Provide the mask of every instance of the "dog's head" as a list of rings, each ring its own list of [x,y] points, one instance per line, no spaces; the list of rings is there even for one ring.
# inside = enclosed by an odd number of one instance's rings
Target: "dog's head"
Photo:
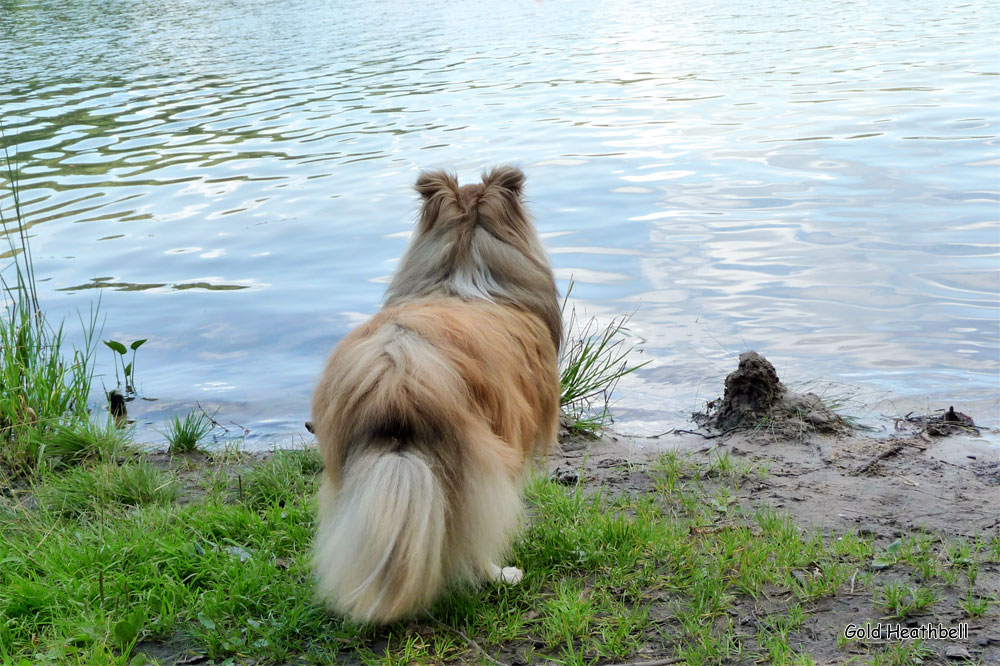
[[[415,235],[388,290],[387,304],[407,299],[438,295],[487,300],[521,308],[537,314],[546,324],[557,347],[561,341],[561,315],[552,271],[523,201],[522,193],[525,177],[519,168],[503,165],[485,173],[481,183],[460,186],[454,176],[443,171],[424,172],[418,177],[415,188],[422,198],[422,205]]]

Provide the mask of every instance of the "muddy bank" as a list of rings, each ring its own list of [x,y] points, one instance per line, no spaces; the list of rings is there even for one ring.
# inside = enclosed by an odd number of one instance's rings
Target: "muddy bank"
[[[894,642],[902,649],[913,649],[914,663],[1000,663],[1000,446],[983,435],[972,418],[950,406],[929,414],[906,414],[891,420],[891,436],[873,437],[831,410],[818,395],[789,391],[766,359],[752,351],[740,355],[739,367],[726,378],[723,394],[693,416],[693,430],[675,430],[652,438],[610,434],[596,441],[564,439],[548,461],[551,479],[611,493],[644,493],[654,487],[648,469],[665,454],[681,455],[703,470],[725,458],[727,467],[758,471],[743,478],[731,503],[720,510],[737,514],[768,507],[790,516],[799,529],[833,540],[855,533],[871,541],[875,557],[834,594],[802,605],[807,619],[790,638],[796,649],[822,664],[839,664],[867,658],[894,643],[885,631],[866,640],[846,641],[847,627],[867,623],[911,627],[935,625],[968,633],[958,639],[930,639],[918,644]],[[741,600],[732,619],[752,635],[762,614],[798,603],[790,590],[774,589],[763,598]],[[958,543],[989,544],[980,569],[961,578],[954,553]],[[908,604],[921,593],[934,600],[918,612],[892,617],[883,601],[891,591],[899,591]],[[898,549],[920,543],[921,558],[899,559]],[[969,613],[969,599],[987,599],[986,611]]]
[[[825,530],[862,529],[873,534],[893,535],[902,530],[926,529],[954,536],[1000,535],[1000,448],[982,439],[964,436],[937,439],[927,442],[920,438],[880,439],[860,434],[846,435],[815,435],[803,441],[775,439],[769,441],[740,432],[709,440],[690,434],[668,435],[654,439],[612,435],[598,440],[564,442],[548,460],[552,471],[578,470],[587,485],[636,490],[645,488],[641,473],[632,474],[629,467],[641,466],[670,451],[707,461],[722,453],[766,467],[768,475],[741,489],[741,499],[756,507],[765,504],[787,511],[802,526]],[[859,469],[887,450],[892,450],[903,444],[897,452],[859,473]]]
[[[917,435],[883,440],[843,430],[837,434],[814,433],[795,439],[737,432],[710,439],[695,434],[671,434],[652,439],[610,435],[598,441],[565,441],[548,461],[555,478],[564,483],[576,482],[608,492],[643,492],[652,488],[646,466],[668,451],[705,464],[726,455],[735,463],[766,471],[741,483],[733,504],[742,508],[770,507],[790,515],[800,529],[832,539],[853,532],[872,539],[877,551],[885,550],[902,538],[915,537],[929,539],[935,562],[944,563],[949,546],[957,540],[988,540],[1000,537],[1000,446],[968,435],[928,438]],[[852,642],[846,648],[839,645],[847,625],[883,622],[915,626],[936,622],[948,627],[967,626],[968,640],[925,640],[927,663],[1000,663],[1000,563],[994,560],[983,564],[976,583],[976,593],[994,600],[984,615],[970,618],[961,605],[969,593],[969,584],[959,581],[952,585],[925,580],[915,568],[903,564],[857,571],[851,583],[834,595],[803,606],[807,620],[790,640],[819,664],[839,664],[881,648],[883,641]],[[880,588],[890,584],[932,590],[936,601],[926,612],[911,615],[903,621],[887,617],[885,609],[875,603]],[[735,622],[753,633],[755,619],[769,608],[789,606],[797,602],[789,590],[775,590],[765,598],[741,601]]]

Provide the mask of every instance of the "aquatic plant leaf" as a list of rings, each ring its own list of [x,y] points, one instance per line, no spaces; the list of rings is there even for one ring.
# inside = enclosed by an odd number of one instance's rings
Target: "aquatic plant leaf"
[[[117,341],[113,340],[105,341],[104,340],[104,344],[121,355],[125,355],[127,352],[127,350],[123,344]]]
[[[149,339],[140,339],[132,342],[130,346],[131,351],[132,350],[136,350]]]

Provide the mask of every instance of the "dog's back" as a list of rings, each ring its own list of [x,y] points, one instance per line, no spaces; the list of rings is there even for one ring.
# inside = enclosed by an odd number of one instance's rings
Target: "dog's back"
[[[429,604],[447,583],[482,579],[495,570],[521,520],[520,481],[526,460],[542,452],[554,440],[558,415],[557,334],[553,332],[550,305],[558,308],[548,262],[542,265],[552,292],[533,296],[545,309],[518,304],[507,296],[515,292],[472,246],[454,248],[456,235],[472,240],[476,232],[478,211],[462,209],[469,227],[436,228],[441,243],[451,243],[446,259],[470,266],[480,283],[498,291],[478,299],[446,288],[435,289],[428,278],[418,292],[393,297],[380,313],[345,337],[332,354],[313,398],[313,424],[325,464],[314,564],[321,592],[332,608],[356,620],[389,622]],[[435,231],[432,223],[419,231],[396,279],[417,261],[427,263],[435,248],[421,235]],[[504,270],[511,271],[513,254],[503,249]],[[449,201],[436,201],[437,223]],[[537,255],[521,259],[537,269]],[[440,268],[424,265],[422,274],[431,275]]]

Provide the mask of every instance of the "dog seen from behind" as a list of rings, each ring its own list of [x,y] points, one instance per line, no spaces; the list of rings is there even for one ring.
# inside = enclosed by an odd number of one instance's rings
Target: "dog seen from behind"
[[[343,338],[331,355],[312,398],[312,425],[325,466],[319,497],[318,530],[313,557],[320,595],[332,610],[354,620],[386,624],[426,608],[450,585],[493,579],[516,584],[524,574],[502,563],[522,521],[521,483],[527,464],[555,441],[559,406],[557,358],[562,336],[561,315],[552,271],[521,197],[525,175],[515,167],[498,167],[483,175],[482,182],[460,187],[453,176],[442,171],[421,173],[415,187],[423,200],[416,231],[391,283],[381,312]]]

